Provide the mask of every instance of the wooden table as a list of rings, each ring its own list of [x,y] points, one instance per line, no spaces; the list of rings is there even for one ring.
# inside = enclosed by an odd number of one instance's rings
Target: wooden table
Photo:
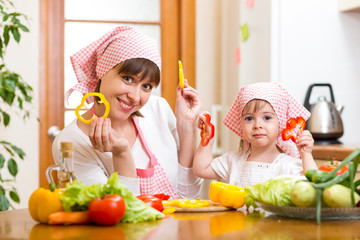
[[[162,220],[150,222],[131,224],[121,223],[115,226],[108,227],[95,225],[63,226],[52,226],[37,223],[31,219],[27,209],[0,212],[0,239],[102,239],[124,239],[128,240],[137,239],[178,239],[195,240],[204,239],[360,239],[360,221],[324,221],[318,226],[314,220],[303,220],[277,217],[265,212],[248,213],[240,211],[232,211],[205,213],[177,213],[169,216]]]

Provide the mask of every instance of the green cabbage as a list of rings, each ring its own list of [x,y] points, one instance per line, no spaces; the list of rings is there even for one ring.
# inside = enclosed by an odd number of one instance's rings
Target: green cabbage
[[[248,194],[247,194],[245,198],[245,202],[248,209],[251,205],[256,208],[257,206],[255,202],[261,202],[278,206],[294,206],[290,199],[290,191],[292,187],[299,178],[296,178],[288,176],[281,176],[276,178],[270,179],[267,181],[250,186],[246,186],[244,187]]]
[[[106,184],[94,184],[91,186],[87,186],[82,183],[75,180],[71,185],[67,185],[65,192],[62,194],[60,198],[63,204],[65,211],[82,211],[87,210],[88,205],[94,198],[106,195],[107,194],[117,194],[121,196],[124,200],[126,204],[126,210],[122,222],[138,222],[151,221],[161,219],[165,216],[164,214],[151,207],[142,201],[133,196],[132,192],[126,188],[126,187],[120,180],[117,175],[117,173],[113,173],[109,178]]]

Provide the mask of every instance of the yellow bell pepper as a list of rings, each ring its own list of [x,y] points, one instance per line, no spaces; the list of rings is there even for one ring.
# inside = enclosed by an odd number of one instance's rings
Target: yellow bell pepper
[[[29,211],[32,218],[36,221],[42,223],[48,223],[48,216],[52,213],[60,211],[64,211],[60,197],[64,190],[59,189],[55,189],[52,193],[49,189],[40,188],[36,190],[31,194],[31,195],[28,202]]]
[[[218,202],[227,207],[231,207],[236,209],[242,207],[245,203],[245,196],[247,193],[244,189],[244,188],[237,186],[220,182],[216,181],[212,181],[210,184],[209,195],[209,199],[213,202]]]

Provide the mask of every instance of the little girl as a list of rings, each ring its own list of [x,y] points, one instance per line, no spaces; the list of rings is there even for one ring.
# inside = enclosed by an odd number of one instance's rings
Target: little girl
[[[311,114],[297,101],[278,83],[265,82],[247,85],[241,88],[237,96],[223,122],[226,126],[240,137],[240,146],[238,152],[228,152],[214,159],[212,158],[213,138],[206,147],[200,144],[195,155],[194,164],[194,173],[200,177],[207,179],[218,179],[224,182],[240,186],[251,185],[262,182],[280,175],[291,175],[298,176],[303,174],[305,170],[318,168],[311,154],[314,142],[311,133],[306,130],[299,133],[296,142],[282,140],[281,132],[286,126],[287,120],[292,117],[301,117],[307,120]],[[199,116],[198,123],[198,128],[202,129],[204,124],[208,136],[210,129],[206,122],[204,113]]]

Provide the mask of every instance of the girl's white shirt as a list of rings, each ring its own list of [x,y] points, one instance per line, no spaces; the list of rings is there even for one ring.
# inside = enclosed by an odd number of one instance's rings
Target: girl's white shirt
[[[151,96],[146,104],[140,111],[144,117],[139,117],[138,120],[146,142],[150,150],[156,157],[159,163],[164,169],[174,188],[181,198],[195,198],[199,196],[201,188],[202,179],[195,176],[191,168],[182,167],[178,162],[179,139],[176,127],[176,118],[166,100],[160,97]],[[63,129],[55,139],[52,148],[53,157],[56,164],[60,159],[60,142],[67,141],[73,142],[75,151],[74,154],[74,170],[76,178],[87,185],[98,183],[106,183],[107,179],[114,171],[112,159],[112,153],[108,152],[104,153],[94,150],[88,136],[77,126],[76,119]],[[131,149],[135,163],[136,168],[149,168],[150,160],[144,149],[138,137]],[[119,176],[120,180],[132,191],[135,196],[140,194],[140,187],[138,179]]]
[[[215,158],[212,162],[211,165],[213,169],[220,177],[222,181],[235,185],[243,187],[246,185],[252,185],[269,180],[270,179],[282,175],[286,175],[299,176],[303,174],[302,159],[297,159],[290,156],[285,153],[282,153],[277,156],[272,163],[267,163],[251,161],[246,161],[251,151],[246,152],[248,153],[238,152],[228,152],[219,157]]]

